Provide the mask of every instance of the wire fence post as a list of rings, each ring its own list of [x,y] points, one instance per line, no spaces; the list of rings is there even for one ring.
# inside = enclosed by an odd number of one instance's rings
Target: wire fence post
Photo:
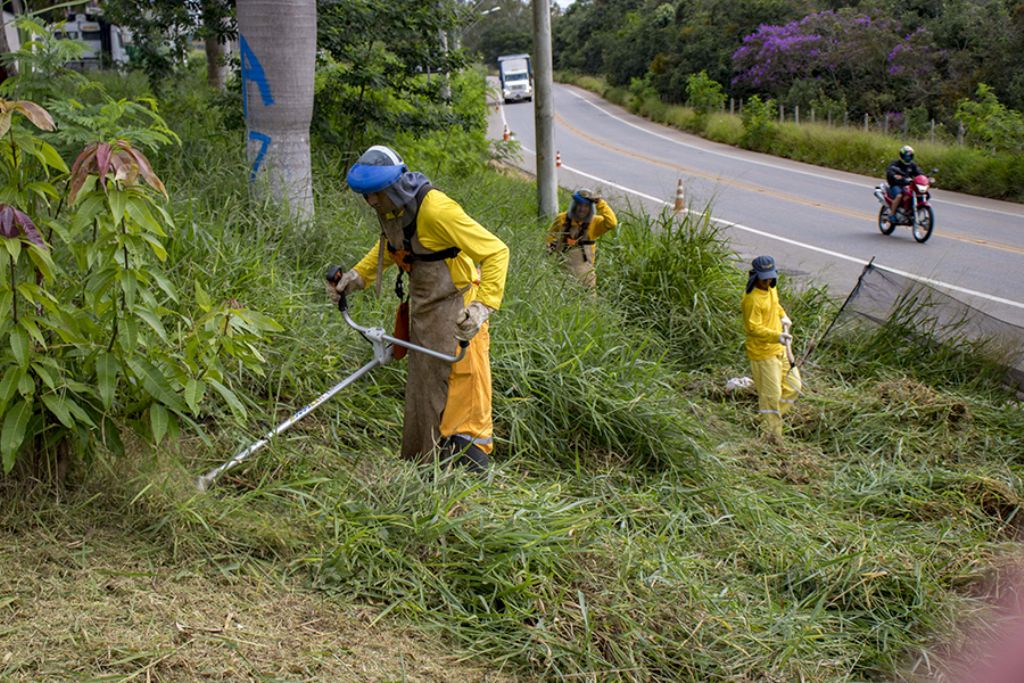
[[[795,105],[794,112],[794,122],[797,124],[801,123],[800,122],[800,116],[799,105]]]
[[[864,115],[864,122],[863,126],[864,128],[864,132],[868,132],[869,116],[866,112]]]
[[[815,123],[815,110],[813,106],[812,105],[810,112],[810,120],[812,124]]]
[[[965,129],[964,131],[964,126],[962,121],[958,121],[957,144],[959,145],[963,145],[964,137]]]
[[[785,117],[784,110],[784,105],[780,104],[779,107],[779,121],[780,123],[784,122],[784,115]]]
[[[734,108],[734,103],[735,105],[734,98],[730,96],[729,101],[729,112],[731,116],[735,113]]]
[[[931,118],[930,125],[930,140],[933,144],[935,141],[935,120]]]

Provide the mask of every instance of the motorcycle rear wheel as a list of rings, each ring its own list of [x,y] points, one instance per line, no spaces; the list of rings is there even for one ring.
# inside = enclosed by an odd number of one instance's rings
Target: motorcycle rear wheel
[[[932,233],[934,225],[934,214],[931,206],[918,206],[917,211],[916,222],[912,230],[914,238],[917,242],[922,243],[926,242],[930,237]]]
[[[891,221],[887,207],[883,206],[880,209],[878,219],[878,227],[881,233],[885,235],[891,235],[895,229],[895,224]]]

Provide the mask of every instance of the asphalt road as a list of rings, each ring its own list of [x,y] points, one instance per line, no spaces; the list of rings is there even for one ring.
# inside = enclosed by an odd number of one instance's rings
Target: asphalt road
[[[786,160],[719,144],[647,121],[580,89],[556,83],[554,91],[556,148],[560,153],[559,186],[593,188],[612,200],[614,208],[641,205],[654,212],[673,205],[678,179],[683,178],[687,206],[700,211],[710,202],[714,218],[728,226],[725,233],[744,260],[761,253],[773,254],[780,267],[795,277],[827,285],[835,296],[844,296],[852,288],[864,264],[874,256],[877,265],[928,283],[998,318],[1024,327],[1024,206],[941,190],[941,169],[932,196],[936,228],[927,244],[914,242],[909,227],[898,227],[891,237],[882,235],[877,228],[878,203],[872,192],[879,179]],[[521,167],[531,173],[535,170],[533,106],[525,102],[491,107],[490,136],[500,139],[505,123],[522,146]],[[893,140],[893,158],[900,142]]]

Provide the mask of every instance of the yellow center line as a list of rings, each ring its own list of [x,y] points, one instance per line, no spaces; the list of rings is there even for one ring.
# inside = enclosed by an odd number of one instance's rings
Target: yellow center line
[[[763,186],[706,172],[693,168],[651,157],[613,144],[589,134],[572,125],[561,115],[556,113],[555,118],[559,125],[591,143],[622,155],[679,172],[686,175],[703,178],[719,184],[750,192],[766,195],[785,201],[877,224],[877,213],[874,214],[845,208],[770,189]],[[943,228],[941,233],[943,237],[983,247],[1024,255],[1024,247],[974,237]]]

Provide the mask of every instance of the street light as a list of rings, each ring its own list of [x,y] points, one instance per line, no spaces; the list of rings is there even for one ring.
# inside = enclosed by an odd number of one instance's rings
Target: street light
[[[501,10],[502,8],[500,5],[480,12],[475,12],[476,8],[486,0],[483,0],[472,9],[476,14],[475,18],[470,22],[464,25],[460,26],[455,36],[455,48],[457,49],[461,48],[463,40],[463,35],[466,30],[473,27],[485,16]]]

